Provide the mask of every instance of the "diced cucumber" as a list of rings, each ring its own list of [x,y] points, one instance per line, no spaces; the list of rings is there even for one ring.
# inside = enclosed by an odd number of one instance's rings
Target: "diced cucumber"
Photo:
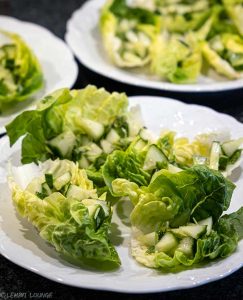
[[[67,163],[68,164],[67,160],[59,160],[55,163],[51,163],[51,161],[44,163],[46,164],[45,169],[45,174],[52,174],[53,176],[53,181],[57,178],[61,176],[65,173],[66,173],[68,165],[67,167]]]
[[[82,135],[81,141],[81,145],[84,146],[86,146],[90,144],[91,142],[90,138],[88,136]]]
[[[176,238],[172,233],[168,232],[166,233],[165,233],[161,239],[155,246],[155,250],[159,252],[168,252],[170,251],[178,245],[178,242]]]
[[[229,164],[234,164],[240,159],[242,151],[242,149],[237,149],[239,150],[236,150],[230,158],[229,160]]]
[[[86,199],[90,197],[90,192],[91,194],[92,190],[87,190],[75,185],[70,185],[66,194],[67,197],[76,198],[74,199],[81,200]]]
[[[92,162],[94,162],[98,156],[99,157],[103,152],[102,149],[97,145],[94,143],[93,143],[89,145],[89,149],[86,154],[87,158]]]
[[[76,138],[73,132],[71,131],[66,131],[57,136],[48,142],[48,144],[52,150],[58,153],[58,156],[59,154],[61,158],[69,158],[75,145],[76,139]]]
[[[63,186],[61,190],[60,190],[62,194],[66,196],[68,190],[71,184],[69,183],[67,183],[67,184]]]
[[[117,133],[115,129],[111,129],[107,135],[106,138],[106,140],[112,144],[113,144],[117,143],[120,139],[120,137],[118,133]]]
[[[192,256],[193,255],[193,251],[194,239],[191,237],[186,237],[182,239],[179,244],[176,250],[179,251],[183,252],[184,254],[188,256]]]
[[[53,187],[53,175],[48,173],[45,174],[45,179],[48,186],[52,189]]]
[[[226,170],[227,165],[229,161],[229,158],[227,156],[223,155],[221,155],[219,159],[219,170],[224,170],[222,171]]]
[[[168,164],[168,171],[170,171],[172,173],[177,173],[182,171],[182,169],[178,167],[173,165],[174,164]]]
[[[159,163],[167,163],[167,159],[161,150],[155,145],[151,145],[148,150],[147,154],[146,155],[143,167],[144,170],[151,170],[156,168],[158,162]]]
[[[71,178],[71,174],[68,172],[65,173],[59,177],[55,179],[54,180],[53,184],[56,189],[56,190],[60,190],[63,186],[70,182]]]
[[[5,52],[7,56],[8,59],[15,59],[16,53],[16,46],[12,44],[13,45],[11,45],[7,44],[9,45],[4,45],[2,48]]]
[[[110,154],[113,150],[113,148],[112,144],[108,141],[104,139],[100,141],[100,144],[103,150],[106,154]]]
[[[98,140],[104,133],[104,125],[100,123],[89,119],[83,118],[78,118],[74,121],[76,121],[77,126],[89,136],[95,140]]]
[[[95,226],[96,230],[98,229],[103,222],[106,216],[102,206],[99,205],[96,210],[93,216],[95,222]]]
[[[132,145],[134,150],[138,151],[142,151],[147,145],[147,142],[146,142],[142,139],[140,138]]]
[[[87,158],[83,155],[79,161],[78,160],[79,166],[79,167],[85,169],[89,167],[89,162]]]
[[[189,236],[195,239],[197,239],[202,235],[205,233],[206,233],[207,225],[191,224],[193,225],[181,226],[177,229],[180,230],[182,234],[186,234],[184,235]]]
[[[220,143],[216,141],[215,140],[212,144],[210,154],[209,163],[209,167],[214,170],[218,170],[219,166],[219,159],[221,154],[221,150]]]
[[[35,194],[37,191],[37,193],[41,193],[42,191],[42,184],[40,178],[35,178],[27,185],[26,190],[30,192],[31,193]]]
[[[187,234],[180,229],[180,226],[179,228],[175,228],[169,229],[176,237],[180,238],[184,238],[188,236]]]
[[[145,141],[150,141],[152,140],[152,136],[150,131],[146,128],[142,128],[141,130],[140,128],[139,134],[140,138],[144,140]]]
[[[47,197],[47,195],[41,192],[35,192],[35,195],[39,198],[43,200],[43,199]]]
[[[139,241],[140,241],[147,246],[154,246],[158,241],[158,234],[156,232],[152,232],[144,235],[139,236]]]
[[[235,151],[239,149],[239,148],[243,143],[243,138],[239,138],[239,139],[226,142],[221,145],[223,152],[229,157],[231,157],[234,153]]]
[[[143,125],[144,124],[142,115],[140,106],[138,105],[131,107],[129,112],[127,120],[128,124],[128,129],[129,137],[134,137],[138,135],[139,131]]]
[[[42,191],[41,191],[43,194],[50,195],[52,192],[50,188],[46,182],[41,185],[42,187]]]
[[[198,224],[200,225],[204,225],[208,226],[206,228],[206,235],[209,235],[211,233],[213,224],[213,220],[211,216],[207,218],[199,221]]]
[[[82,157],[82,156],[86,155],[86,154],[90,147],[89,147],[92,143],[91,141],[88,145],[77,147],[75,147],[72,153],[72,159],[75,161],[77,161],[81,159]]]
[[[194,155],[193,158],[193,164],[196,165],[206,165],[207,161],[207,158],[203,156],[198,155]]]

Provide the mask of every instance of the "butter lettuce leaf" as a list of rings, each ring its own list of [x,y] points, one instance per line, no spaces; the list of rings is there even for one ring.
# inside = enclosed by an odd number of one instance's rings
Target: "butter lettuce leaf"
[[[159,32],[161,26],[160,17],[148,10],[140,8],[131,7],[126,4],[126,1],[115,0],[113,1],[108,1],[102,9],[100,19],[100,29],[105,50],[113,63],[120,67],[131,68],[144,66],[150,61],[151,57],[150,49],[151,43],[157,32]]]
[[[243,239],[243,208],[240,208],[239,210],[230,214],[227,214],[222,217],[223,222],[232,224],[234,227],[239,238],[239,239]]]
[[[123,116],[126,112],[128,102],[125,94],[109,93],[103,89],[98,89],[94,86],[88,86],[82,90],[74,90],[62,89],[56,91],[42,99],[35,110],[24,112],[15,118],[11,123],[6,126],[7,133],[10,139],[11,146],[23,135],[22,148],[22,163],[26,163],[42,161],[52,158],[53,159],[57,157],[66,158],[73,160],[77,159],[74,152],[76,146],[79,147],[87,144],[87,138],[90,143],[95,142],[97,138],[100,139],[104,132],[105,128],[109,128],[116,119]],[[88,149],[80,149],[79,153],[85,152]],[[98,148],[94,145],[92,146]]]
[[[143,232],[147,233],[160,230],[166,223],[171,227],[175,228],[179,226],[187,224],[189,222],[199,221],[212,216],[213,222],[217,222],[223,212],[227,210],[229,206],[231,197],[235,186],[232,182],[227,179],[218,171],[211,170],[205,166],[196,166],[176,173],[163,169],[154,174],[150,183],[146,186],[140,186],[130,179],[119,178],[111,180],[112,192],[118,196],[128,196],[134,205],[134,208],[130,216],[132,225]]]
[[[186,267],[190,267],[194,264],[197,264],[205,260],[207,261],[219,258],[224,258],[228,256],[233,253],[237,249],[238,241],[242,239],[243,225],[242,221],[243,215],[243,211],[241,207],[237,212],[221,217],[214,227],[209,236],[204,235],[204,236],[195,241],[195,253],[191,257],[182,252],[178,250],[175,251],[173,256],[170,256],[163,252],[154,254],[154,265],[158,268],[162,268],[165,270],[173,269],[176,270],[181,266]]]
[[[117,150],[112,153],[112,154],[108,156],[106,161],[102,169],[103,176],[106,184],[109,188],[112,193],[114,193],[112,186],[112,182],[117,178],[123,178],[132,181],[140,186],[149,184],[150,178],[150,174],[142,169],[141,158],[133,153],[127,153],[123,151]]]
[[[12,198],[18,212],[37,228],[41,237],[51,244],[58,252],[77,264],[88,265],[99,268],[99,264],[110,265],[113,267],[119,266],[120,262],[117,252],[109,240],[109,235],[112,213],[110,206],[105,200],[98,198],[91,182],[88,178],[84,170],[79,169],[77,164],[66,160],[60,161],[59,160],[46,162],[40,176],[35,178],[24,188],[19,185],[15,182],[14,178],[10,178],[10,185],[12,192]],[[17,168],[17,171],[13,169],[13,177],[15,172],[20,176],[22,171]],[[45,191],[48,195],[43,195]]]
[[[207,61],[218,73],[227,77],[230,79],[235,79],[240,78],[240,74],[235,70],[228,61],[224,59],[215,51],[205,42],[202,46],[202,52],[204,57]]]
[[[242,1],[236,0],[211,1],[207,0],[199,1],[173,1],[137,0],[127,1],[112,0],[106,2],[101,11],[100,20],[100,29],[104,47],[112,63],[122,68],[136,68],[146,75],[154,75],[159,79],[178,84],[185,84],[197,82],[200,74],[211,76],[209,69],[213,68],[217,73],[231,80],[240,78],[242,69],[242,57],[233,53],[218,52],[208,46],[211,40],[219,35],[232,34],[241,39],[243,32],[243,24],[241,16],[243,11]]]
[[[186,83],[195,82],[200,73],[202,62],[201,52],[199,48],[195,49],[191,49],[190,46],[181,41],[175,37],[167,38],[162,35],[158,36],[156,40],[155,38],[151,52],[152,51],[151,71],[162,79],[166,79],[172,82],[177,83]]]
[[[218,172],[209,169],[203,166],[196,166],[175,174],[169,174],[168,170],[161,170],[154,180],[146,187],[140,188],[140,192],[132,187],[132,192],[136,192],[138,199],[131,214],[132,233],[131,248],[132,254],[137,261],[148,267],[161,269],[164,271],[178,271],[196,264],[218,258],[223,258],[234,252],[237,246],[239,240],[243,238],[243,210],[241,207],[238,211],[231,214],[222,216],[223,212],[228,209],[234,186],[230,181],[226,179]],[[209,231],[206,231],[204,225],[200,225],[201,220],[212,219]],[[197,236],[193,235],[195,229],[201,231]],[[182,231],[188,229],[189,231]]]
[[[223,0],[223,3],[225,7],[228,14],[233,21],[237,28],[240,34],[243,35],[243,22],[242,18],[243,10],[243,5],[242,1],[234,0]]]
[[[0,109],[3,110],[13,103],[23,101],[27,99],[43,87],[44,81],[43,73],[39,61],[33,52],[19,35],[1,30],[0,33],[0,37],[3,41],[0,47]]]

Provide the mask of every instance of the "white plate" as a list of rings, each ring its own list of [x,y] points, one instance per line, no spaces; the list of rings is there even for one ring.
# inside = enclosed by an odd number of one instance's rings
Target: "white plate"
[[[6,171],[6,161],[11,157],[15,165],[19,163],[20,151],[20,142],[10,150],[7,136],[0,140],[0,215],[0,253],[16,264],[50,279],[61,283],[84,288],[134,293],[145,293],[188,288],[196,286],[225,277],[240,268],[243,264],[243,241],[240,242],[236,252],[226,259],[213,262],[202,268],[193,269],[174,274],[163,274],[151,269],[139,265],[135,260],[131,258],[129,244],[129,228],[122,224],[116,214],[115,208],[112,222],[118,224],[118,236],[115,245],[121,259],[122,265],[119,270],[105,273],[81,269],[66,262],[59,257],[55,250],[41,239],[31,224],[17,216],[12,204],[5,177]],[[239,137],[243,131],[243,125],[231,117],[226,115],[220,114],[210,109],[194,105],[187,105],[173,99],[141,96],[141,97],[130,97],[130,105],[140,104],[146,125],[157,134],[162,127],[170,128],[186,136],[194,137],[195,133],[216,130],[229,130],[233,137]],[[243,203],[243,175],[241,169],[235,182],[237,185],[229,211],[237,210]]]
[[[216,76],[214,78],[205,77],[201,76],[197,84],[175,84],[159,80],[142,74],[138,72],[133,72],[129,70],[119,68],[115,66],[109,61],[105,52],[104,52],[98,26],[99,14],[100,9],[105,2],[105,0],[91,0],[86,3],[79,9],[74,12],[67,24],[67,31],[65,37],[65,39],[81,63],[90,69],[98,73],[107,77],[121,82],[138,86],[156,89],[179,92],[212,92],[230,90],[243,87],[243,78],[232,81]]]
[[[55,90],[61,88],[66,87],[70,88],[74,84],[78,74],[78,68],[71,51],[65,43],[45,28],[35,24],[24,22],[14,18],[5,16],[0,16],[0,28],[12,32],[19,34],[33,50],[41,64],[43,70],[45,82],[45,87],[39,93],[35,95],[32,101],[28,100],[13,106],[13,109],[5,115],[0,115],[0,134],[6,131],[5,130],[4,126],[12,120],[17,114],[33,105],[34,101]]]

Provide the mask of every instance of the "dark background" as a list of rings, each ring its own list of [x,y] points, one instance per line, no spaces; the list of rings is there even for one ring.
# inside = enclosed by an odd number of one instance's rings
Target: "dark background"
[[[88,290],[70,287],[53,282],[37,275],[13,264],[0,255],[0,299],[9,299],[15,295],[10,293],[27,293],[27,298],[38,299],[33,293],[51,293],[52,299],[78,299],[82,300],[89,299],[124,299],[128,300],[133,299],[138,299],[142,300],[147,299],[155,300],[160,299],[206,299],[235,299],[239,300],[243,299],[243,268],[226,278],[216,282],[192,289],[163,293],[139,295],[134,295]],[[81,88],[85,86],[89,83],[104,87],[110,91],[117,91],[121,92],[125,91],[129,95],[157,95],[171,97],[190,103],[195,103],[212,107],[218,111],[228,113],[243,123],[243,88],[232,92],[191,94],[187,93],[172,93],[135,87],[119,83],[96,74],[90,71],[79,63],[79,76],[74,86],[76,88]],[[70,17],[73,11],[80,7],[86,1],[77,0],[0,0],[0,14],[6,14],[27,21],[37,23],[47,28],[61,38],[64,38],[66,22]]]

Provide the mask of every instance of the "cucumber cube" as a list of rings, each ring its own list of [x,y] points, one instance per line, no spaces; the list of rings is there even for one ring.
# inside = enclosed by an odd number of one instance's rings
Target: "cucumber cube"
[[[172,233],[168,232],[166,233],[165,233],[161,239],[155,246],[155,250],[159,252],[168,252],[170,251],[178,245],[178,242],[176,238]]]

